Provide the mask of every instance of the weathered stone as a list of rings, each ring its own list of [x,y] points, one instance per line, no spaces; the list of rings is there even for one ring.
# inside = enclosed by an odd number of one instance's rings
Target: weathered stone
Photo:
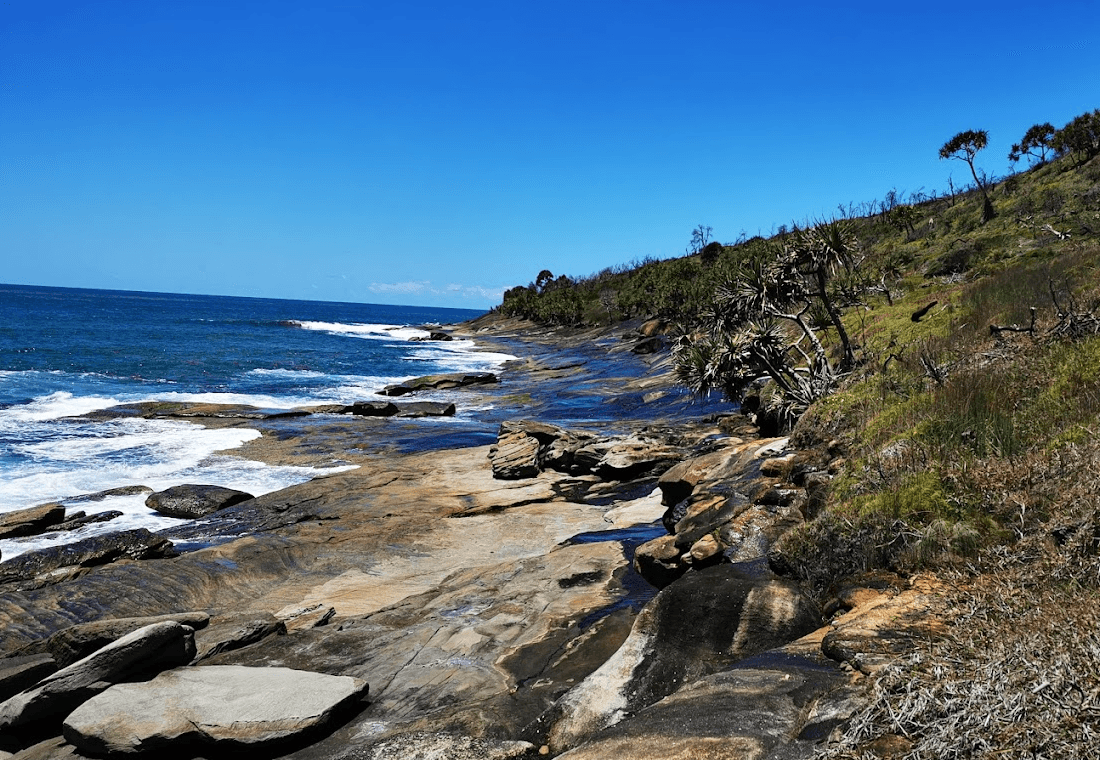
[[[33,507],[4,513],[0,513],[0,539],[34,535],[48,530],[52,526],[65,520],[65,507],[57,503],[49,503]]]
[[[45,648],[54,658],[60,667],[66,667],[117,640],[137,630],[154,624],[172,621],[196,629],[201,629],[209,623],[210,615],[205,612],[184,612],[166,615],[108,619],[75,625],[62,630],[49,637],[45,644]]]
[[[814,604],[791,582],[749,576],[731,565],[719,565],[690,573],[661,591],[639,614],[628,639],[608,661],[558,701],[548,717],[548,746],[556,752],[575,746],[601,730],[654,703],[686,684],[722,669],[747,656],[779,646],[818,628],[821,618]]]
[[[37,721],[66,714],[86,700],[124,678],[150,674],[189,662],[195,656],[194,630],[175,622],[163,622],[141,628],[40,681],[32,688],[19,693],[0,704],[0,730],[6,730]]]
[[[788,507],[774,509],[758,506],[754,506],[739,513],[735,517],[719,527],[717,532],[725,557],[732,562],[744,562],[766,557],[771,548],[785,532],[805,522],[798,508]]]
[[[150,495],[145,502],[146,506],[165,516],[188,519],[204,517],[217,511],[254,498],[251,494],[238,490],[212,485],[181,484]]]
[[[176,555],[171,541],[142,528],[90,537],[70,544],[27,552],[0,564],[0,583],[30,579],[61,568],[72,567],[88,567],[110,563],[121,558],[137,560],[170,557]]]
[[[511,480],[535,477],[539,472],[539,455],[540,447],[538,439],[525,433],[502,433],[495,445],[490,449],[489,456],[494,478]]]
[[[738,465],[741,453],[738,448],[728,448],[680,462],[664,472],[658,481],[663,497],[663,503],[667,506],[674,506],[689,497],[696,486],[705,479],[719,480],[728,477]]]
[[[84,702],[65,719],[63,726],[65,739],[82,751],[92,753],[131,754],[188,747],[199,744],[225,751],[267,747],[327,727],[340,712],[365,696],[369,685],[360,679],[281,668],[257,668],[213,665],[170,670],[147,682],[118,684]]]
[[[793,453],[782,457],[770,457],[763,460],[760,464],[760,473],[766,477],[785,477],[790,470],[795,455]]]
[[[607,479],[629,479],[654,470],[660,470],[678,460],[682,454],[678,449],[659,441],[653,441],[635,437],[631,437],[618,441],[613,441],[605,450],[592,471],[601,477]]]
[[[404,403],[398,406],[398,410],[397,417],[408,418],[416,418],[434,416],[453,416],[457,413],[455,403],[424,401]]]
[[[569,432],[558,426],[533,420],[509,420],[501,423],[497,436],[515,433],[521,433],[536,438],[541,445],[547,445],[565,436],[570,436]]]
[[[18,693],[32,686],[43,678],[58,670],[58,664],[50,654],[35,654],[30,655],[0,659],[0,702],[4,701]]]
[[[445,733],[415,732],[395,736],[373,745],[365,756],[366,760],[509,760],[529,757],[537,748],[529,742],[474,737]]]

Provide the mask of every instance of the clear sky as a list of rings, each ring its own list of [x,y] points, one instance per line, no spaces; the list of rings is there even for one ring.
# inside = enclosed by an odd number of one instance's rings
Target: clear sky
[[[0,283],[488,308],[506,287],[530,282],[541,269],[577,276],[636,259],[681,255],[696,224],[710,225],[721,242],[835,211],[837,204],[882,198],[887,191],[941,190],[969,179],[965,164],[937,159],[938,147],[961,129],[987,129],[991,140],[977,164],[993,174],[1008,172],[1008,148],[1035,122],[1063,123],[1100,105],[1100,1],[756,2],[661,1],[351,2],[331,0],[13,0],[0,2]]]

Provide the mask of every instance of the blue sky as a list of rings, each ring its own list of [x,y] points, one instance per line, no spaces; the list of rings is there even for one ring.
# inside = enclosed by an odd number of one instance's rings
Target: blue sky
[[[880,198],[888,191],[938,190],[969,179],[965,165],[936,158],[939,146],[959,130],[987,129],[991,140],[977,164],[991,173],[1006,173],[1008,148],[1035,122],[1062,123],[1100,105],[1100,2],[748,3],[683,0],[676,2],[349,2],[86,0],[12,0],[0,4],[0,282],[25,284],[484,308],[497,303],[502,289],[531,281],[541,269],[578,276],[647,256],[681,255],[696,224],[710,225],[723,242],[832,212],[838,205]]]

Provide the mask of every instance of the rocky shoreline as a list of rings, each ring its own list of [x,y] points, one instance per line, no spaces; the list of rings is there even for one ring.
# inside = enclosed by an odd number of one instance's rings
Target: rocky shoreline
[[[474,417],[410,418],[374,409],[311,409],[283,415],[228,408],[114,409],[106,413],[182,415],[204,425],[257,427],[264,435],[236,453],[269,463],[358,465],[353,469],[227,506],[170,535],[181,553],[33,570],[0,585],[0,758],[107,757],[156,753],[174,757],[409,758],[617,757],[806,758],[860,706],[867,676],[936,631],[928,622],[937,597],[929,581],[882,576],[857,579],[827,602],[828,621],[816,600],[768,567],[767,550],[779,535],[811,514],[836,452],[791,452],[783,439],[756,439],[752,425],[728,407],[695,405],[671,383],[659,324],[586,332],[536,330],[524,323],[489,318],[458,330],[519,356],[498,378],[474,378],[440,403],[477,408]],[[389,395],[404,396],[456,386],[413,382]],[[141,706],[167,703],[177,706],[151,714]]]

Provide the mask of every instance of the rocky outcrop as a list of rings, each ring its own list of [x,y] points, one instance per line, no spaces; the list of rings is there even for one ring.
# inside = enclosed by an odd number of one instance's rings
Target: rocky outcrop
[[[683,685],[725,668],[741,659],[787,643],[819,627],[821,618],[814,604],[794,584],[771,577],[752,577],[731,565],[722,565],[691,573],[663,590],[637,617],[630,634],[618,651],[603,665],[561,699],[542,721],[548,726],[547,744],[555,753],[574,747],[606,728],[671,694]]]
[[[637,435],[600,438],[590,433],[565,430],[545,423],[524,420],[501,423],[496,445],[489,451],[496,477],[507,479],[534,477],[545,468],[573,474],[594,474],[606,480],[628,480],[650,472],[663,470],[684,455],[684,447],[671,441],[669,436],[653,431],[643,431]]]
[[[64,568],[85,568],[109,563],[122,558],[138,560],[162,558],[176,556],[172,542],[145,529],[141,528],[90,537],[70,544],[27,552],[0,564],[0,584],[34,579]]]
[[[64,720],[64,738],[83,752],[98,754],[125,755],[200,746],[219,752],[250,750],[292,740],[324,729],[341,711],[359,701],[368,691],[367,683],[358,679],[283,668],[254,668],[239,666],[206,666],[165,671],[149,682],[118,684],[83,703]]]
[[[32,535],[43,532],[52,526],[65,521],[65,508],[59,503],[49,503],[33,507],[0,514],[0,539]]]
[[[46,677],[31,688],[19,693],[0,704],[0,731],[9,730],[28,724],[65,715],[94,695],[127,678],[149,675],[190,662],[195,654],[193,629],[170,620],[141,628],[84,658]]]
[[[146,506],[165,516],[188,519],[204,517],[217,511],[254,498],[251,494],[234,489],[211,485],[182,484],[151,494],[145,501]]]
[[[457,373],[426,376],[386,386],[380,391],[380,395],[389,396],[401,396],[416,392],[431,390],[444,390],[475,385],[494,384],[500,381],[495,374],[487,372],[477,373]]]

